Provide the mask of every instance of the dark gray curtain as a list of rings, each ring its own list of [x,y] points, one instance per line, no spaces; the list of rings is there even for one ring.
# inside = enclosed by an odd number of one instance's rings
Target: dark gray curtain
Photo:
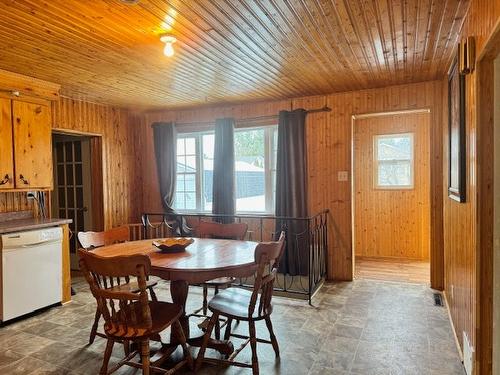
[[[212,214],[235,215],[235,170],[234,147],[234,119],[230,118],[217,119],[215,125],[214,156],[213,187],[213,199]],[[222,219],[221,222],[231,222],[231,219]]]
[[[307,203],[307,162],[305,124],[306,112],[303,108],[292,111],[283,111],[279,112],[276,182],[276,216],[281,216],[293,218],[304,218],[308,216]],[[285,252],[280,265],[280,271],[295,275],[307,275],[308,269],[308,254],[309,250],[308,239],[308,228],[307,221],[295,220],[278,220],[276,229],[278,233],[284,227],[287,231],[287,242]]]
[[[152,124],[154,139],[154,146],[160,190],[163,205],[165,212],[173,212],[173,202],[176,184],[176,144],[177,144],[175,127],[173,123],[163,123],[160,122]]]

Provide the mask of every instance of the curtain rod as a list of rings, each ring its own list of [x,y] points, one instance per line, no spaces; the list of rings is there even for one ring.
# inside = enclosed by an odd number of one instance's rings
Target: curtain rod
[[[266,116],[261,116],[245,118],[235,120],[236,123],[242,123],[268,119],[277,119],[280,115],[268,115]],[[185,126],[192,125],[214,125],[216,121],[207,121],[185,122],[174,122],[175,125]],[[323,107],[306,111],[306,114],[324,112],[331,112],[332,110],[331,108],[325,105]]]

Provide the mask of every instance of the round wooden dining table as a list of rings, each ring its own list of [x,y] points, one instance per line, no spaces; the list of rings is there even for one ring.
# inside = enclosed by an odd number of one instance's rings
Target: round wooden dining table
[[[143,254],[148,255],[151,261],[151,275],[170,281],[170,290],[173,302],[183,306],[183,314],[180,320],[189,344],[195,346],[201,346],[203,332],[194,324],[190,325],[185,309],[190,284],[197,284],[221,277],[248,277],[255,273],[257,266],[254,257],[255,249],[258,243],[251,241],[194,238],[194,242],[188,246],[184,252],[174,253],[166,253],[162,252],[152,244],[153,240],[134,241],[115,244],[94,249],[93,253],[105,257],[120,256],[136,254]],[[210,339],[209,346],[223,354],[231,354],[234,350],[232,342]]]

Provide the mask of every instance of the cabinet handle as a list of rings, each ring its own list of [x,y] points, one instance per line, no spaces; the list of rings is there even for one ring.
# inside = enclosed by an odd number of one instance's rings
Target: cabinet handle
[[[22,182],[26,185],[30,184],[28,183],[30,182],[26,179],[24,177],[21,173],[19,176],[19,177]]]
[[[10,178],[8,174],[7,173],[1,181],[0,180],[0,185],[3,185],[8,183],[9,181],[10,183]]]

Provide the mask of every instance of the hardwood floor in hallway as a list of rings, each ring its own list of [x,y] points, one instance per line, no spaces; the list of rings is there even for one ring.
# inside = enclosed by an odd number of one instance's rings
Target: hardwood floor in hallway
[[[390,281],[424,284],[430,284],[430,263],[427,261],[420,261],[407,259],[387,258],[361,257],[356,257],[355,270],[355,279],[370,279]]]

